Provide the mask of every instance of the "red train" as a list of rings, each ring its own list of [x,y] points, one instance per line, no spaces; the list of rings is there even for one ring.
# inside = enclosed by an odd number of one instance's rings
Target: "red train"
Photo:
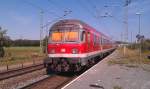
[[[110,38],[99,32],[85,23],[81,21],[77,20],[73,20],[67,19],[69,20],[61,20],[54,24],[51,28],[49,32],[49,36],[48,49],[48,57],[49,58],[45,59],[44,63],[47,69],[47,73],[49,71],[56,71],[60,72],[64,71],[77,71],[81,70],[82,66],[86,66],[92,64],[96,62],[97,57],[102,57],[104,54],[109,53],[114,49],[115,49],[114,45]]]

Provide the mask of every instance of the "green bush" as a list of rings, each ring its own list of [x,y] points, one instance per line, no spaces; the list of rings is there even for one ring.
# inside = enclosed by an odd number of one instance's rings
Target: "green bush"
[[[145,39],[147,40],[144,40],[140,43],[142,44],[137,43],[133,43],[128,46],[129,49],[139,49],[139,48],[141,44],[142,51],[150,51],[150,39]]]

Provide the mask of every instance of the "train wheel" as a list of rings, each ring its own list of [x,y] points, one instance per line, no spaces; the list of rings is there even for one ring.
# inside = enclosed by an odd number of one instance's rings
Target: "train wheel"
[[[61,72],[61,65],[59,63],[56,68],[57,71],[60,72]]]
[[[88,61],[88,66],[89,68],[92,67],[93,63],[92,61],[94,60],[91,59],[89,60]]]
[[[53,72],[54,65],[52,65],[48,64],[46,68],[46,73],[49,74],[53,73],[54,71]]]
[[[50,70],[47,66],[46,70],[46,74],[50,74]]]
[[[95,60],[94,57],[91,61],[92,67],[95,63]]]
[[[75,71],[79,72],[81,69],[81,65],[80,64],[76,64],[75,67]]]
[[[69,65],[66,65],[64,68],[65,73],[66,72],[69,71],[69,67],[70,69]]]

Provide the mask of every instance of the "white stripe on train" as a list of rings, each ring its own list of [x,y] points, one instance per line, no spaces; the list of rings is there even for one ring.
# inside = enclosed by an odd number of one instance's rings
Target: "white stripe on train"
[[[77,54],[48,54],[49,57],[55,57],[53,58],[58,57],[67,57],[71,58],[74,57],[78,57],[83,58],[91,56],[96,54],[108,52],[108,51],[113,49],[115,48],[110,48],[112,49],[109,49],[97,51],[87,53]]]

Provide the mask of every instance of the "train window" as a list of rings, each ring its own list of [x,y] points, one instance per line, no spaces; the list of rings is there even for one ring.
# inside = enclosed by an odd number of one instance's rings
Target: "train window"
[[[108,43],[107,42],[106,38],[105,40],[104,38],[104,44]]]
[[[97,44],[99,44],[99,36],[97,36]]]
[[[51,35],[51,41],[56,42],[62,41],[63,39],[62,40],[63,34],[62,32],[52,32]]]
[[[100,37],[100,43],[102,46],[102,37]]]
[[[101,38],[101,44],[103,45],[104,44],[104,40],[102,36]]]
[[[96,45],[97,37],[94,33],[94,45]]]
[[[97,35],[97,37],[96,40],[97,38],[96,43],[98,46],[99,42],[99,37]]]
[[[87,36],[87,40],[89,44],[90,42],[90,32],[88,32]]]
[[[85,31],[82,31],[81,36],[81,41],[83,41],[84,43],[85,39]]]
[[[71,42],[78,41],[78,31],[66,31],[65,34],[65,41],[67,42]]]
[[[102,38],[104,39],[102,40],[104,45],[106,42],[104,38]]]
[[[50,41],[53,42],[75,42],[79,40],[79,32],[75,30],[67,29],[65,29],[61,31],[58,29],[56,30],[54,30],[50,32]]]

